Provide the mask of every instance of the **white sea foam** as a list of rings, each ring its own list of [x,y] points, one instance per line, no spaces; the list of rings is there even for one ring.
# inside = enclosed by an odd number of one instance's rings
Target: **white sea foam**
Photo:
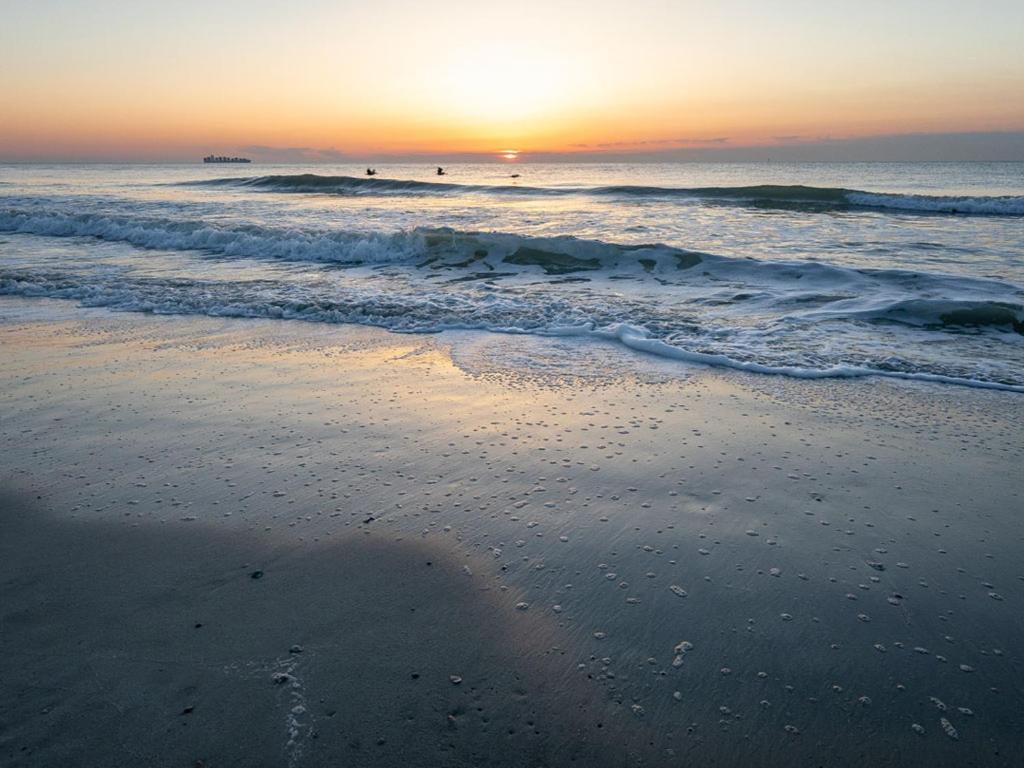
[[[1024,385],[987,381],[923,372],[909,372],[882,370],[850,365],[839,365],[821,369],[792,366],[773,366],[752,362],[736,360],[724,355],[688,351],[651,338],[644,329],[626,325],[622,325],[614,329],[596,332],[598,336],[616,338],[627,346],[648,353],[713,367],[725,367],[759,374],[780,375],[806,379],[853,378],[876,376],[1018,392],[1024,392]]]
[[[363,233],[323,230],[278,229],[258,226],[233,227],[212,222],[94,214],[76,214],[57,211],[27,211],[7,209],[0,211],[0,232],[23,233],[58,237],[91,237],[130,244],[140,248],[170,250],[196,250],[232,257],[249,257],[345,263],[383,263],[408,260],[425,252],[421,233]]]
[[[889,209],[900,211],[971,215],[1014,216],[1024,216],[1024,196],[937,196],[875,193],[871,192],[848,191],[845,198],[853,205],[872,208]]]
[[[531,303],[529,296],[513,296],[491,300],[489,295],[452,297],[430,292],[397,296],[365,289],[329,300],[289,298],[289,290],[269,292],[265,286],[253,291],[244,284],[195,283],[152,281],[137,282],[114,278],[109,283],[81,282],[37,276],[33,279],[17,278],[0,273],[0,294],[75,299],[84,305],[161,314],[203,314],[212,316],[289,319],[316,322],[370,324],[401,332],[439,332],[449,330],[482,330],[503,333],[569,337],[591,337],[618,342],[633,350],[699,365],[729,368],[753,373],[815,379],[877,376],[1024,392],[1024,384],[954,375],[924,370],[898,370],[864,365],[838,364],[821,367],[805,364],[776,364],[740,359],[727,354],[699,351],[653,336],[647,328],[623,322],[598,325],[591,321],[567,322],[553,313],[551,304]],[[715,343],[713,337],[693,339],[699,344]],[[570,305],[561,311],[576,312]]]
[[[516,187],[514,195],[558,195],[565,200],[541,217],[535,205],[499,197],[508,191],[495,184],[304,175],[209,180],[200,185],[124,186],[117,174],[106,194],[37,193],[17,184],[0,202],[0,294],[62,298],[116,310],[368,324],[406,333],[475,330],[570,339],[595,338],[668,360],[803,378],[882,376],[1015,390],[1024,385],[1024,276],[1018,264],[1019,226],[1012,218],[1022,197],[902,195],[799,185],[640,186],[611,183]],[[944,217],[846,216],[850,209],[885,209],[942,213]],[[948,215],[964,213],[1007,214],[960,220]],[[250,195],[253,189],[304,195]],[[454,222],[485,225],[455,229],[443,225]],[[319,194],[362,196],[355,202]],[[559,347],[571,359],[573,342]]]

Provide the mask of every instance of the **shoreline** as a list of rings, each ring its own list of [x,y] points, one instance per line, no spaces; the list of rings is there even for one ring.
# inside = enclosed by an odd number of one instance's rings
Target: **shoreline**
[[[544,341],[452,334],[422,338],[351,326],[127,314],[6,298],[0,301],[0,348],[3,352],[0,437],[16,448],[0,459],[0,489],[38,497],[36,512],[5,517],[0,587],[0,652],[17,658],[18,695],[6,705],[0,752],[12,765],[125,764],[141,754],[154,765],[251,765],[392,764],[410,760],[448,764],[727,765],[1012,765],[1024,731],[1024,580],[1019,563],[1024,407],[1016,394],[887,381],[801,381],[640,361],[589,379],[544,355]],[[180,658],[157,675],[144,657]],[[179,659],[211,659],[206,678]],[[299,668],[300,688],[272,678]],[[118,740],[96,738],[121,721]]]

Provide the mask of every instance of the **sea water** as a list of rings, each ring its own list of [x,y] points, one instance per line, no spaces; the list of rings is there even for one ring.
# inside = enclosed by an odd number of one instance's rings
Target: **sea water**
[[[290,319],[371,325],[416,334],[467,328],[496,333],[611,340],[636,354],[798,377],[885,376],[1024,391],[1024,163],[811,164],[537,164],[520,162],[449,166],[441,177],[433,164],[378,166],[376,177],[353,165],[0,165],[0,294],[57,298],[124,311]]]

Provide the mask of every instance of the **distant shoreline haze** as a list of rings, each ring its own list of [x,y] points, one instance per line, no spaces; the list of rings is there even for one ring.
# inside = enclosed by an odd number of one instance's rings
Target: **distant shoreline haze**
[[[774,144],[736,145],[723,141],[712,146],[690,146],[662,147],[660,142],[643,142],[610,148],[588,145],[565,151],[522,151],[456,152],[440,150],[433,152],[347,152],[331,148],[232,145],[220,147],[129,148],[117,151],[82,148],[14,152],[0,144],[0,163],[199,163],[209,154],[248,157],[255,163],[286,164],[401,163],[527,163],[531,162],[556,163],[765,162],[1024,162],[1024,134],[1023,130],[981,133],[909,134],[840,139],[794,140]]]

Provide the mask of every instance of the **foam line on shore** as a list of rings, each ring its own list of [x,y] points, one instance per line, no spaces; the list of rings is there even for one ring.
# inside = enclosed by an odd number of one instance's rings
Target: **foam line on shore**
[[[598,337],[617,340],[626,346],[636,350],[660,356],[712,367],[723,367],[757,374],[776,375],[805,379],[823,379],[880,377],[945,384],[985,389],[1024,393],[1024,386],[922,372],[888,371],[847,365],[835,366],[825,369],[814,369],[791,366],[771,366],[753,362],[736,360],[724,355],[689,351],[650,337],[644,329],[623,325],[610,330],[592,332]]]

